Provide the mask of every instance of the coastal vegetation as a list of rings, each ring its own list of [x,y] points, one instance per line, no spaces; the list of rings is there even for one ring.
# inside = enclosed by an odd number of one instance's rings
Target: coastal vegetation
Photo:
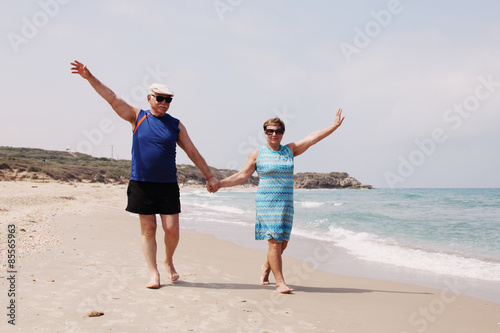
[[[30,148],[4,147],[0,146],[0,181],[17,181],[28,180],[38,182],[58,181],[63,182],[82,182],[127,184],[130,173],[130,160],[119,160],[102,157],[94,157],[90,155],[68,151],[58,151]],[[369,185],[364,185],[344,172],[331,172],[329,173],[299,173],[294,175],[294,183],[296,188],[373,188]],[[178,182],[183,185],[201,185],[205,183],[205,179],[202,173],[193,165],[179,164],[178,169]],[[227,177],[235,173],[235,170],[221,169],[210,167],[213,174],[220,179]],[[243,185],[254,186],[258,185],[258,177],[251,176]]]

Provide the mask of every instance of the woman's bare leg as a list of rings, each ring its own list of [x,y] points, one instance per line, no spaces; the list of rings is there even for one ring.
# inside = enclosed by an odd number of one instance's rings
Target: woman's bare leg
[[[290,288],[286,285],[283,275],[282,270],[282,254],[286,245],[283,246],[283,243],[279,243],[273,238],[268,240],[269,247],[268,250],[267,261],[271,270],[272,271],[276,281],[276,288],[278,292],[283,293],[290,293],[294,290]]]
[[[271,271],[271,269],[268,258],[266,255],[266,260],[265,264],[261,267],[262,273],[260,281],[262,285],[268,285],[269,283],[269,275]],[[281,253],[283,253],[286,247],[287,247],[288,241],[283,240],[282,245]]]

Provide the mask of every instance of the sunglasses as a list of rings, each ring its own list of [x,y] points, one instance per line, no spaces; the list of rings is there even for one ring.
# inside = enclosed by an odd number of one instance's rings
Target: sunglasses
[[[159,103],[160,103],[164,101],[167,103],[171,103],[172,99],[172,97],[167,97],[161,96],[153,95],[151,96],[155,97],[156,101]]]
[[[283,129],[266,129],[265,132],[268,135],[273,135],[271,134],[276,133],[278,135],[282,135],[284,133]]]

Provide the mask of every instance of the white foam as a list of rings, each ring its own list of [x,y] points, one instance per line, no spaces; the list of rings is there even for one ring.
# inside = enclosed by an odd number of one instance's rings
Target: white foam
[[[297,204],[303,207],[310,208],[311,208],[322,206],[326,204],[323,202],[295,202],[295,204]]]
[[[313,208],[328,205],[339,206],[345,204],[341,202],[336,202],[332,203],[326,202],[306,201],[297,201],[293,203],[296,205],[299,205],[306,208]]]
[[[199,196],[200,197],[209,197],[213,198],[214,194],[207,192],[209,191],[201,190],[193,190],[195,191],[187,192],[180,192],[180,196],[183,197]]]
[[[202,208],[208,210],[227,213],[240,214],[247,214],[254,213],[254,211],[251,211],[238,208],[230,206],[212,204],[206,203],[202,203],[192,202],[188,204],[198,208]]]
[[[439,274],[445,274],[477,279],[492,281],[500,281],[500,263],[484,261],[474,258],[469,258],[455,254],[439,252],[433,252],[425,250],[406,247],[399,245],[392,239],[385,239],[369,233],[363,232],[359,233],[347,230],[340,227],[331,227],[329,232],[321,234],[303,230],[294,230],[296,234],[300,234],[301,236],[334,242],[335,245],[345,249],[352,255],[359,259],[368,261],[394,265],[409,268],[423,270]]]
[[[239,225],[246,226],[250,225],[248,223],[241,221],[234,221],[222,220],[214,218],[199,217],[194,219],[192,219],[198,221],[222,224]]]

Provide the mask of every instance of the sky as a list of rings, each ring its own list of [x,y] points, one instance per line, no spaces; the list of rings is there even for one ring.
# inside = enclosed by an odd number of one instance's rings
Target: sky
[[[0,11],[1,53],[0,105],[3,113],[0,128],[0,146],[26,147],[87,153],[94,156],[131,159],[131,125],[119,117],[85,80],[69,71],[74,59],[84,62],[95,76],[131,104],[148,110],[147,89],[152,82],[160,82],[169,86],[176,94],[168,112],[184,124],[192,140],[211,167],[238,170],[244,165],[251,151],[265,143],[262,125],[265,120],[277,116],[286,122],[283,144],[299,140],[312,132],[334,123],[336,110],[341,107],[346,120],[337,131],[295,159],[295,172],[346,172],[363,183],[380,188],[500,187],[500,130],[500,19],[500,2],[493,0],[474,1],[372,0],[349,1],[321,0],[186,0],[182,1],[132,0],[108,1],[40,0],[19,2],[3,0]],[[193,164],[179,147],[177,164]]]

